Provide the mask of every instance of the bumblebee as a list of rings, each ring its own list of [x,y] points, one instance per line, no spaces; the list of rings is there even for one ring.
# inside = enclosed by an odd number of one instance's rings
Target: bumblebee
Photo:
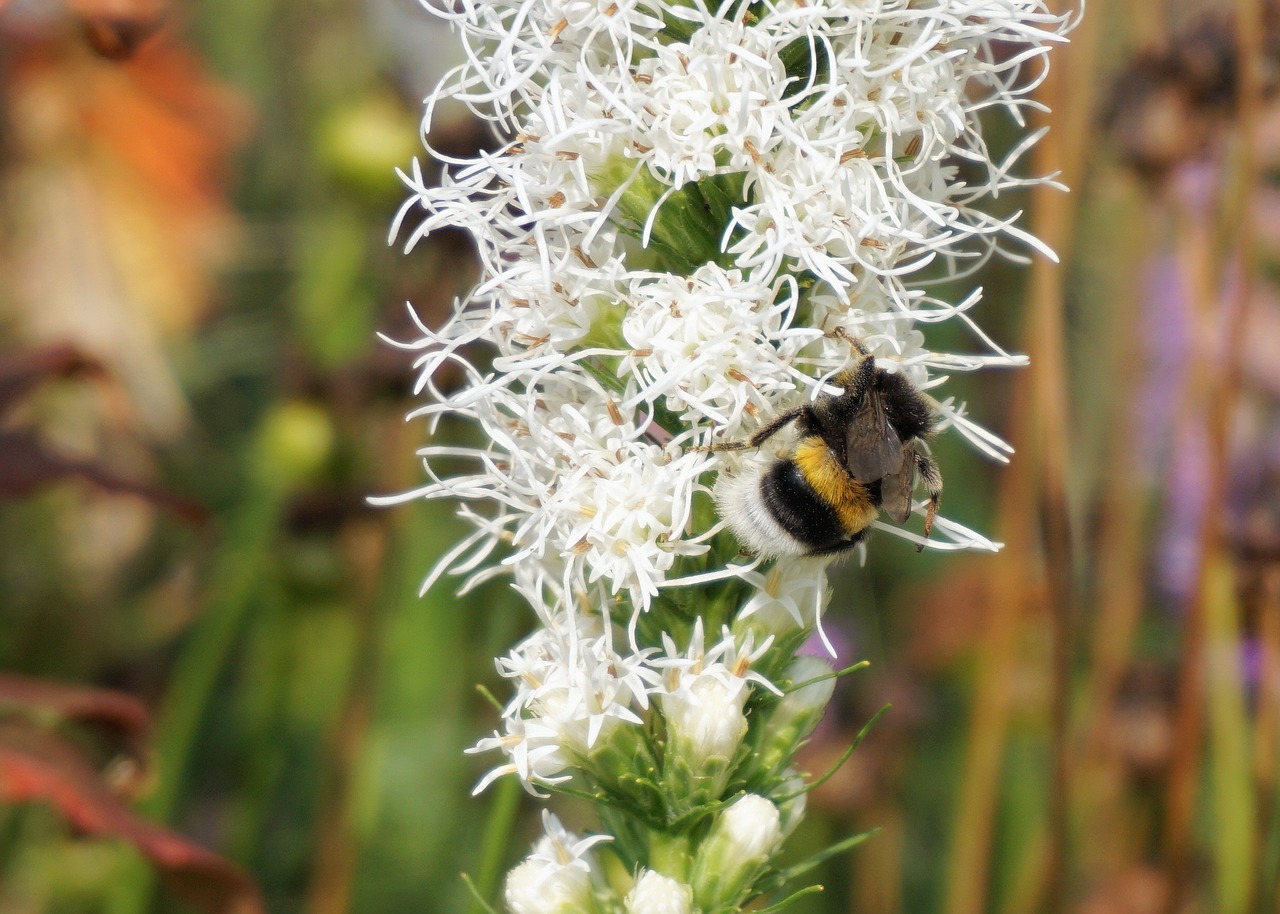
[[[929,536],[940,501],[943,480],[935,462],[918,447],[933,432],[938,420],[925,397],[904,375],[878,368],[874,358],[862,342],[852,340],[860,359],[832,379],[844,392],[824,397],[781,414],[746,441],[712,445],[712,451],[758,448],[790,425],[799,433],[792,447],[768,460],[756,461],[737,474],[722,474],[713,491],[719,513],[742,544],[765,559],[786,555],[826,556],[842,554],[862,541],[882,510],[898,525],[909,518],[916,479],[920,480],[929,498],[923,534]]]

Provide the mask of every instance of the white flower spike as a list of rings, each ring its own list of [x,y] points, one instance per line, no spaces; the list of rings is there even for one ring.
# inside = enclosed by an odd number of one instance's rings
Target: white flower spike
[[[1012,448],[975,422],[947,388],[949,374],[1025,363],[990,339],[972,318],[980,287],[949,303],[929,290],[966,283],[991,256],[1053,255],[1009,218],[987,211],[989,199],[1048,179],[1020,176],[1021,160],[1042,133],[1024,130],[1050,51],[1073,23],[1033,0],[457,0],[432,11],[455,24],[466,56],[428,98],[424,136],[442,99],[460,100],[493,127],[493,147],[466,158],[432,153],[444,170],[433,185],[418,162],[401,175],[410,193],[391,230],[408,248],[439,227],[461,228],[473,237],[482,276],[445,325],[397,345],[416,353],[429,430],[447,413],[474,421],[485,444],[424,446],[425,485],[394,500],[451,498],[475,531],[442,558],[424,586],[453,573],[468,587],[507,573],[541,625],[497,664],[514,689],[499,731],[474,747],[506,757],[477,786],[512,773],[532,792],[572,791],[606,806],[634,839],[603,846],[635,881],[600,879],[589,853],[603,836],[578,841],[549,817],[547,839],[507,878],[507,904],[515,914],[616,910],[637,914],[738,909],[803,811],[804,797],[791,757],[821,716],[833,684],[825,679],[783,698],[773,684],[830,668],[793,657],[830,602],[825,565],[880,529],[930,548],[995,550],[999,545],[936,512],[943,484],[927,439],[953,433],[985,455],[1005,461]],[[983,120],[1002,111],[1024,132],[1009,154],[994,158],[983,136]],[[971,340],[961,353],[931,349],[931,327],[952,320]]]

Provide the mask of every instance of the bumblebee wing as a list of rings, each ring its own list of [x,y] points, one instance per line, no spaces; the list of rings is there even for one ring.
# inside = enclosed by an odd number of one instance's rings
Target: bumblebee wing
[[[914,448],[908,447],[903,449],[901,463],[896,472],[884,476],[881,480],[881,507],[895,523],[900,525],[906,522],[910,515],[912,506],[912,500],[916,471]]]
[[[863,482],[873,482],[899,470],[903,465],[903,444],[889,420],[879,393],[873,389],[868,389],[865,394],[848,427],[846,441],[846,464],[849,471],[856,480]]]

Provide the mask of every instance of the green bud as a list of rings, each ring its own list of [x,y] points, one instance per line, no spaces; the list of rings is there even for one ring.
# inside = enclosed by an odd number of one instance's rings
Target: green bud
[[[691,836],[686,832],[676,833],[663,829],[651,829],[648,834],[648,864],[650,868],[686,883],[693,863]]]
[[[735,911],[748,896],[754,882],[765,869],[781,838],[781,821],[778,808],[763,796],[746,794],[720,813],[698,852],[693,871],[692,884],[695,902],[700,910],[709,914],[725,911]]]
[[[382,195],[395,193],[400,186],[393,169],[402,166],[420,150],[416,117],[411,116],[402,104],[389,94],[371,94],[327,114],[320,124],[317,148],[324,164],[336,175],[355,189]]]
[[[789,691],[773,705],[761,710],[760,719],[753,731],[754,752],[747,777],[779,775],[789,766],[796,751],[820,721],[833,694],[835,681],[832,666],[818,658],[801,654],[793,660],[784,674],[783,681],[801,685]]]
[[[688,274],[706,262],[719,262],[723,254],[721,245],[734,205],[741,202],[742,181],[738,175],[718,176],[684,184],[674,190],[647,167],[623,156],[616,156],[592,175],[594,187],[603,195],[610,196],[620,187],[625,187],[617,202],[616,208],[626,228],[637,233],[643,233],[648,225],[648,244],[662,259],[664,268]]]
[[[653,815],[660,815],[664,805],[659,789],[660,772],[643,727],[625,721],[616,721],[604,730],[587,756],[580,761],[580,767],[608,793],[624,798],[637,807]]]
[[[745,687],[734,687],[711,675],[699,675],[678,690],[662,697],[661,706],[667,722],[668,747],[664,770],[664,781],[670,811],[677,816],[721,797],[738,758],[740,748],[748,727],[744,706],[748,692]]]
[[[328,413],[319,406],[301,401],[293,401],[275,407],[266,414],[259,427],[254,449],[254,462],[260,480],[270,485],[285,488],[304,482],[316,474],[329,458],[334,442],[334,429]]]

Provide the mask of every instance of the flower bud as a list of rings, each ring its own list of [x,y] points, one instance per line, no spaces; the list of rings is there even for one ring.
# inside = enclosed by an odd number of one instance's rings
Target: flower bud
[[[719,798],[724,790],[748,726],[743,710],[748,692],[743,682],[731,683],[713,675],[703,674],[690,677],[676,690],[662,696],[662,709],[666,717],[669,737],[664,779],[670,796],[670,808],[678,813]]]
[[[690,887],[652,870],[643,871],[625,900],[625,914],[690,914],[692,894]]]
[[[805,654],[795,658],[787,668],[784,679],[799,686],[790,690],[779,700],[765,711],[753,734],[756,749],[748,776],[780,774],[790,763],[801,742],[812,732],[820,721],[833,694],[835,682],[832,666],[820,659]]]
[[[293,401],[276,406],[264,416],[257,432],[253,455],[256,471],[260,480],[267,485],[284,488],[301,484],[315,475],[329,458],[333,448],[335,433],[332,421],[327,412],[319,406],[301,401]]]
[[[764,869],[781,839],[781,819],[778,807],[760,795],[746,794],[736,801],[720,814],[698,852],[694,867],[692,880],[696,905],[705,911],[736,907],[747,895],[754,881]]]
[[[712,676],[699,676],[690,683],[687,688],[664,697],[663,707],[673,739],[681,751],[687,752],[691,762],[697,764],[719,757],[730,758],[735,754],[747,729],[747,722],[743,709],[747,692],[736,684],[730,685]]]
[[[659,778],[660,765],[653,753],[643,726],[612,718],[607,721],[595,746],[582,761],[581,766],[597,783],[617,796],[626,796],[637,808],[652,809],[660,802],[655,785]]]
[[[540,859],[530,858],[516,866],[508,875],[505,886],[505,901],[512,914],[577,914],[593,910],[591,879],[589,871],[572,865],[562,866]]]
[[[320,159],[330,172],[352,188],[382,197],[388,190],[388,179],[396,165],[412,157],[416,141],[416,124],[406,117],[403,106],[387,93],[365,95],[336,109],[321,121],[316,147]]]
[[[803,819],[807,804],[807,795],[804,777],[793,769],[789,769],[784,773],[782,782],[772,796],[779,805],[780,817],[780,828],[783,839],[788,838],[795,830]]]
[[[594,895],[593,874],[595,870],[590,848],[609,838],[599,835],[581,838],[566,830],[556,817],[544,810],[543,821],[546,834],[535,843],[532,853],[508,874],[503,895],[512,914],[593,914],[597,909]]]

